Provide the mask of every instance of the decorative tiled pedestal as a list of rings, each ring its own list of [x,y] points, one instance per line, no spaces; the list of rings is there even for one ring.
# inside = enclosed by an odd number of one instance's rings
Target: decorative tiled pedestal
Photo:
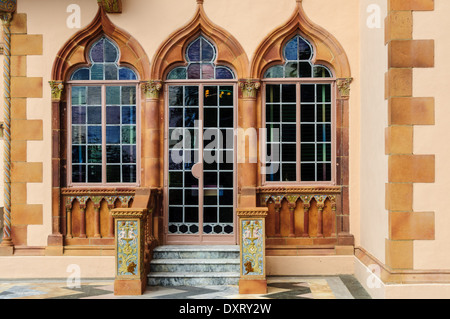
[[[268,208],[241,208],[236,211],[239,219],[240,237],[240,271],[239,294],[267,294],[267,288],[265,254],[265,219],[268,212]]]
[[[145,291],[147,284],[144,263],[145,229],[145,224],[147,216],[147,209],[128,209],[120,208],[112,211],[112,215],[115,221],[115,227],[116,271],[114,286],[114,295],[142,295]]]

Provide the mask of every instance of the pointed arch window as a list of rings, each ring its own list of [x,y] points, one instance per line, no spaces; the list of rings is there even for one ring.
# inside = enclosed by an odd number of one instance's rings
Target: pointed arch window
[[[72,73],[69,83],[70,100],[69,111],[68,157],[69,161],[69,184],[75,185],[80,184],[108,185],[125,184],[135,185],[137,181],[138,164],[137,155],[138,134],[137,119],[138,115],[137,106],[138,78],[135,71],[130,68],[119,65],[120,52],[116,44],[106,37],[102,37],[91,46],[89,53],[90,66],[77,69]]]
[[[322,65],[314,65],[313,60],[315,52],[313,46],[299,34],[288,41],[284,48],[284,64],[270,67],[264,74],[264,120],[267,131],[266,153],[270,159],[271,165],[267,165],[265,183],[331,183],[335,180],[334,175],[335,168],[334,131],[335,80],[330,69]]]

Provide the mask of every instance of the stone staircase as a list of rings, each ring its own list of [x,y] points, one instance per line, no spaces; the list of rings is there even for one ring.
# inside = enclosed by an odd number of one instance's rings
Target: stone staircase
[[[161,246],[154,249],[153,254],[153,258],[150,265],[150,273],[148,276],[148,286],[205,286],[228,285],[237,285],[239,280],[239,246],[183,246]]]

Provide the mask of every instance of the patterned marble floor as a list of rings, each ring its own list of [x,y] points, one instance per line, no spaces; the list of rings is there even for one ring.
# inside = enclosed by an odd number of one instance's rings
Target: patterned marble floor
[[[56,281],[28,281],[0,282],[0,299],[195,299],[199,300],[210,299],[293,299],[371,299],[367,293],[353,276],[336,276],[332,277],[268,277],[268,294],[262,295],[239,295],[237,286],[180,287],[149,287],[143,296],[135,297],[123,297],[113,296],[113,280],[95,281],[82,281],[79,287],[70,287],[66,282]]]

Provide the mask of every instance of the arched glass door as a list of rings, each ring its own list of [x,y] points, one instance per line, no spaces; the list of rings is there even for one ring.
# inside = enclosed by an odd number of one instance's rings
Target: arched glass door
[[[189,66],[175,69],[169,74],[166,87],[166,154],[168,159],[166,165],[166,217],[166,238],[168,243],[180,244],[193,243],[236,244],[235,225],[235,145],[234,128],[235,128],[236,85],[233,73],[229,68],[216,66],[211,62],[215,60],[215,47],[201,36],[188,47],[186,57]]]

